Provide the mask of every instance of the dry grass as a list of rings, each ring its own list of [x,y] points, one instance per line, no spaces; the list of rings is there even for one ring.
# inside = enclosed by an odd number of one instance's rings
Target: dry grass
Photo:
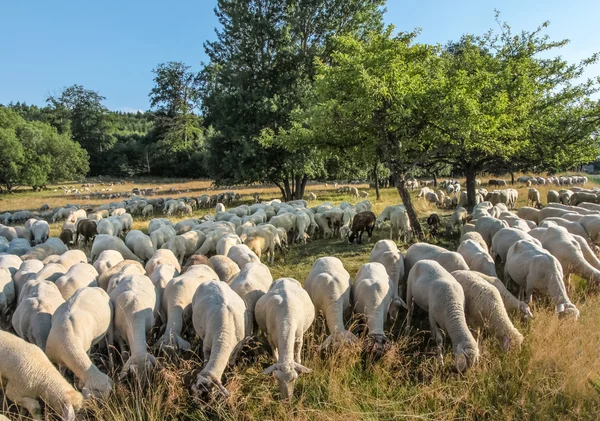
[[[189,420],[367,420],[408,419],[523,420],[527,419],[600,420],[600,316],[600,297],[584,290],[584,282],[576,282],[571,297],[581,311],[580,320],[558,319],[551,308],[539,302],[534,303],[535,318],[529,325],[517,324],[526,337],[522,350],[503,353],[493,338],[484,338],[481,344],[481,362],[464,375],[453,372],[450,345],[446,349],[446,364],[441,366],[434,357],[427,331],[408,338],[399,334],[402,326],[390,326],[391,349],[380,361],[372,362],[357,346],[323,354],[317,349],[325,337],[323,320],[319,319],[306,336],[302,363],[314,371],[299,378],[293,400],[288,402],[279,401],[275,379],[260,372],[273,362],[270,354],[264,346],[245,354],[243,360],[226,372],[224,383],[232,395],[226,399],[214,393],[199,400],[189,395],[189,385],[202,360],[196,356],[186,356],[176,362],[161,361],[162,368],[155,373],[146,388],[128,381],[118,383],[116,392],[107,400],[89,402],[83,419],[130,421]],[[388,230],[377,232],[371,244],[351,245],[340,239],[314,241],[304,246],[293,246],[284,257],[278,257],[271,269],[274,277],[293,277],[303,282],[316,258],[329,255],[339,257],[352,276],[366,262],[373,242],[389,235]],[[386,206],[400,202],[394,188],[382,191],[382,201],[374,201],[374,192],[369,190],[376,214]],[[320,186],[311,186],[320,192],[318,202],[352,200],[349,196],[338,195]],[[414,201],[421,219],[425,219],[433,211],[447,217],[449,211],[438,210],[422,201]],[[43,192],[35,199],[53,205],[65,204],[65,199]],[[458,238],[454,235],[427,240],[454,249]],[[526,187],[519,186],[519,207],[526,205]],[[134,228],[145,229],[148,221],[136,219]],[[538,186],[544,202],[549,187]],[[2,206],[8,203],[11,209],[18,208],[6,195]],[[57,234],[60,224],[53,224],[53,235]],[[249,197],[254,190],[242,190]],[[278,191],[264,191],[274,197]],[[207,186],[207,182],[195,182],[200,186]],[[192,182],[173,185],[191,186]],[[16,200],[27,200],[28,194]],[[403,250],[408,244],[398,244]]]

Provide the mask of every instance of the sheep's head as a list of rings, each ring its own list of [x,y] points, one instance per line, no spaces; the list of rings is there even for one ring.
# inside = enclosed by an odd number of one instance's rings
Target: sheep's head
[[[469,344],[459,344],[455,353],[455,365],[458,371],[462,373],[478,361],[479,357],[479,351],[475,342],[473,345]]]
[[[520,311],[523,313],[526,320],[534,318],[533,317],[533,315],[528,305],[524,302],[520,302],[519,308],[520,306]]]
[[[353,243],[356,238],[356,235],[353,231],[348,237],[348,239],[351,245],[352,243],[353,245]]]
[[[229,391],[225,388],[219,379],[215,377],[209,373],[201,372],[197,375],[196,382],[192,384],[191,389],[193,394],[196,395],[207,393],[212,389],[215,388],[225,397],[229,397],[230,395]]]
[[[296,380],[301,373],[309,373],[311,370],[294,361],[290,363],[278,363],[271,366],[264,370],[261,374],[270,374],[272,373],[277,380],[282,398],[288,400],[292,397]]]
[[[132,373],[142,381],[145,381],[149,372],[153,369],[156,363],[155,357],[150,354],[146,353],[142,353],[140,354],[132,355],[127,361],[123,367],[119,377],[122,379],[126,377],[128,372]]]
[[[580,311],[576,308],[574,304],[570,303],[565,303],[567,304],[561,304],[556,306],[556,312],[559,316],[560,317],[573,317],[575,321],[579,318],[580,315]]]
[[[391,301],[388,313],[390,317],[390,319],[394,321],[398,319],[398,316],[400,312],[400,309],[403,308],[408,309],[408,307],[406,303],[398,296],[397,296]]]
[[[112,390],[114,386],[114,382],[108,376],[103,373],[99,373],[95,376],[89,378],[87,382],[83,385],[82,390],[82,394],[86,399],[90,397],[99,398],[104,398],[108,396]]]
[[[350,228],[347,226],[342,226],[340,229],[340,238],[342,238],[342,239],[348,236],[350,232]]]
[[[378,230],[382,229],[385,223],[384,219],[378,218],[376,220],[375,226]]]
[[[76,421],[76,412],[82,409],[84,403],[84,399],[83,395],[75,390],[69,390],[64,396],[64,401],[60,403],[60,412],[63,420],[68,421]],[[59,408],[54,407],[55,410]],[[41,420],[41,413],[40,418]]]
[[[382,358],[385,354],[391,347],[391,342],[385,335],[381,334],[369,334],[364,344],[364,351],[372,356],[373,360],[377,361]]]

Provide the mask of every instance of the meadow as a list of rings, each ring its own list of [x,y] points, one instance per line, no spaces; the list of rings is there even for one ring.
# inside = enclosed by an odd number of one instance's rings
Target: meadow
[[[553,419],[600,420],[600,296],[587,290],[585,282],[577,279],[569,295],[581,312],[579,320],[559,319],[546,301],[533,301],[534,318],[526,324],[516,320],[516,326],[525,336],[523,348],[504,353],[494,338],[484,336],[480,343],[481,357],[479,363],[464,374],[455,373],[450,344],[446,344],[445,364],[441,365],[436,358],[425,323],[421,331],[409,337],[401,334],[403,317],[389,329],[392,346],[382,359],[375,361],[358,345],[321,353],[318,347],[326,336],[323,319],[319,317],[305,339],[302,363],[313,372],[299,376],[293,399],[289,402],[279,400],[276,381],[270,376],[260,374],[273,361],[268,349],[257,340],[237,364],[226,371],[223,383],[232,394],[227,399],[215,392],[201,398],[192,397],[188,387],[197,370],[202,366],[201,358],[195,353],[160,359],[160,368],[154,372],[147,385],[131,379],[118,382],[114,393],[106,400],[91,400],[82,419],[129,421],[190,420],[373,420],[406,419],[447,420],[455,419],[498,420]],[[376,240],[389,237],[389,228],[376,232],[369,244],[351,245],[345,239],[311,240],[305,245],[291,245],[285,256],[278,255],[271,269],[274,278],[291,277],[303,282],[315,260],[323,256],[335,256],[341,259],[351,276],[369,259],[369,253]],[[0,212],[39,208],[45,202],[52,207],[71,203],[100,204],[110,200],[78,200],[53,187],[41,192],[20,192],[10,196],[0,196]],[[175,182],[144,180],[139,182],[113,186],[113,192],[161,185],[161,196],[200,196],[209,185],[208,181],[179,181]],[[338,204],[342,200],[354,202],[349,196],[335,193],[331,185],[316,184],[308,186],[307,191],[314,191],[318,198],[312,205],[327,201]],[[362,185],[358,190],[367,190],[376,215],[389,205],[401,203],[396,189],[384,189],[380,200],[376,202],[374,190]],[[279,197],[278,188],[233,188],[242,195],[241,202],[249,203],[253,192],[258,191],[263,199]],[[420,218],[423,222],[430,213],[436,212],[445,220],[452,211],[438,209],[416,198],[416,191],[413,198]],[[426,241],[456,250],[459,235],[442,231],[437,238],[427,234]],[[527,205],[527,187],[518,184],[519,197],[517,208]],[[145,230],[149,219],[136,218],[133,229]],[[549,186],[537,186],[544,204]],[[61,224],[52,224],[51,236],[59,235]],[[211,210],[195,210],[194,217],[215,212]],[[599,180],[591,180],[586,187],[600,185]],[[404,252],[411,244],[398,243]],[[102,370],[108,369],[96,358]]]

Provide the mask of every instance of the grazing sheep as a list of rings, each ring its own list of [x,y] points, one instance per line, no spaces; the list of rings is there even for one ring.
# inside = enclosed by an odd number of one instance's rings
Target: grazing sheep
[[[205,265],[209,267],[214,270],[214,267],[210,260],[210,259],[205,256],[197,254],[192,254],[187,260],[185,264],[182,268],[181,273],[185,273],[192,267],[198,265]]]
[[[55,283],[59,290],[64,300],[68,300],[77,290],[87,287],[98,287],[97,283],[98,273],[92,265],[85,263],[79,263],[69,268],[67,272],[64,275],[57,279]]]
[[[557,313],[572,314],[576,320],[579,316],[579,311],[571,302],[568,297],[563,280],[563,272],[559,261],[547,251],[541,247],[527,240],[522,240],[515,243],[509,250],[505,267],[505,282],[512,280],[520,286],[521,290],[525,289],[525,302],[529,305],[534,291],[550,296],[554,302]]]
[[[396,297],[398,294],[398,289],[400,281],[404,278],[405,271],[404,262],[404,258],[393,241],[389,240],[379,240],[374,246],[370,254],[369,261],[381,263],[384,267],[389,277],[392,281],[394,294]]]
[[[48,222],[41,220],[36,220],[31,227],[31,233],[33,237],[33,245],[43,244],[49,237],[50,229]]]
[[[142,216],[146,218],[154,215],[154,208],[152,204],[148,204],[142,208]]]
[[[233,260],[226,256],[218,255],[210,257],[209,261],[221,281],[229,283],[239,272],[240,274],[240,269],[236,263]]]
[[[429,313],[429,319],[432,335],[436,342],[438,349],[439,358],[442,359],[442,349],[444,338],[441,332],[440,328],[446,331],[451,340],[454,354],[456,368],[462,373],[479,359],[479,351],[477,343],[468,328],[465,315],[465,295],[461,286],[439,263],[431,260],[421,260],[414,265],[408,277],[407,298],[408,311],[407,320],[407,327],[409,329],[415,304]]]
[[[154,254],[151,259],[147,262],[145,266],[145,270],[148,276],[151,276],[156,267],[161,264],[171,264],[176,268],[178,272],[182,272],[181,266],[178,260],[171,250],[165,249],[159,249],[161,250],[156,250]]]
[[[168,264],[160,264],[155,268],[153,272],[149,277],[156,288],[158,292],[160,297],[164,297],[164,291],[167,285],[172,279],[176,277],[180,274],[176,268],[172,265]]]
[[[136,261],[141,261],[126,245],[122,240],[114,236],[105,234],[98,234],[95,238],[92,245],[91,254],[91,262],[94,263],[103,251],[108,250],[113,250],[117,251],[121,254],[123,258]]]
[[[376,217],[374,213],[370,211],[368,211],[357,213],[352,222],[351,232],[348,238],[349,242],[352,244],[356,238],[358,244],[362,244],[362,236],[364,232],[367,232],[369,240],[370,241],[373,231],[375,227]]]
[[[266,334],[276,362],[261,373],[266,374],[273,374],[278,382],[281,395],[283,399],[290,399],[293,394],[294,386],[299,374],[304,373],[309,373],[311,370],[301,365],[301,356],[304,334],[311,326],[315,318],[314,308],[309,295],[296,280],[289,278],[282,278],[275,281],[266,293],[256,302],[255,315],[259,328]]]
[[[495,263],[488,251],[475,241],[469,239],[460,243],[457,252],[462,255],[470,269],[484,274],[490,276],[497,277]]]
[[[96,221],[88,219],[86,219],[78,222],[76,226],[76,234],[75,243],[79,243],[79,235],[83,236],[84,244],[87,244],[90,239],[94,240],[94,237],[98,234]]]
[[[53,313],[64,301],[57,286],[51,281],[35,279],[27,282],[19,292],[19,302],[12,318],[12,325],[16,333],[22,338],[37,345],[40,349],[45,350],[47,338],[51,327],[51,321]]]
[[[43,269],[44,265],[41,261],[35,259],[31,259],[23,262],[17,270],[12,277],[12,279],[14,282],[15,294],[15,298],[18,298],[20,292],[23,285],[28,281],[32,279],[36,276],[39,271]],[[5,268],[8,269],[11,273],[11,268]]]
[[[72,230],[68,228],[62,230],[59,236],[59,238],[67,247],[71,247],[75,245],[75,232]]]
[[[64,421],[75,421],[75,412],[83,407],[83,396],[72,387],[59,373],[41,349],[7,332],[0,331],[0,374],[2,378],[6,397],[19,406],[25,407],[33,419],[42,420],[42,411],[37,398],[44,400]]]
[[[99,287],[110,293],[123,278],[128,275],[143,275],[146,273],[143,267],[139,262],[130,260],[123,260],[100,275],[97,282]]]
[[[151,239],[145,234],[139,230],[132,230],[127,233],[125,239],[125,243],[130,250],[137,256],[138,256],[141,261],[145,262],[152,258],[155,251]]]
[[[16,296],[15,285],[11,276],[11,272],[6,268],[0,268],[0,315],[3,319],[7,314],[9,309],[14,301]]]
[[[72,371],[79,380],[79,386],[83,391],[84,395],[90,395],[96,397],[106,397],[112,389],[114,384],[112,380],[94,365],[87,354],[91,347],[101,341],[109,331],[112,319],[112,309],[109,296],[105,291],[99,288],[83,288],[78,291],[70,298],[57,308],[52,318],[52,326],[47,340],[46,353],[51,361],[61,366],[65,366]]]
[[[435,192],[431,191],[425,194],[425,198],[426,202],[435,204],[436,206],[440,207],[442,203],[441,202],[438,196]]]
[[[229,251],[227,256],[235,262],[241,270],[247,264],[252,262],[256,262],[260,263],[260,259],[248,246],[244,244],[232,246]]]
[[[19,256],[7,254],[3,254],[5,255],[0,255],[0,268],[5,268],[9,270],[13,276],[19,269],[23,263],[23,260]]]
[[[256,303],[268,290],[273,281],[273,279],[268,267],[261,263],[247,263],[243,269],[228,282],[231,288],[242,298],[246,305],[247,316],[246,336],[252,335],[256,324],[254,316]]]
[[[392,241],[395,237],[399,241],[401,238],[403,242],[408,242],[412,237],[412,230],[407,212],[404,210],[396,210],[391,214],[390,219],[391,224],[390,227],[390,238]]]
[[[438,215],[434,213],[427,218],[427,224],[429,227],[431,234],[431,235],[435,236],[440,225],[441,225],[441,221],[439,215]]]
[[[549,190],[547,193],[547,200],[548,204],[553,203],[559,203],[560,201],[560,193],[554,190]]]
[[[30,245],[29,240],[22,238],[15,238],[10,241],[10,245],[6,251],[7,254],[11,254],[17,256],[22,256],[27,254],[33,249]]]
[[[530,188],[528,191],[528,200],[527,205],[529,206],[530,202],[532,207],[539,208],[537,209],[541,208],[541,199],[540,194],[538,190],[534,188]]]
[[[211,280],[218,280],[218,276],[212,269],[205,265],[193,266],[191,270],[172,279],[166,286],[162,299],[162,310],[167,316],[167,321],[164,335],[159,339],[156,346],[160,348],[167,347],[174,349],[190,350],[190,344],[180,336],[186,323],[192,319],[192,302],[194,294],[200,285]]]
[[[469,215],[466,209],[460,206],[457,206],[452,215],[449,223],[447,226],[447,232],[453,232],[455,228],[460,228],[465,225],[468,219]]]
[[[311,269],[305,281],[304,286],[314,305],[316,312],[322,312],[325,317],[330,334],[323,343],[321,348],[325,348],[333,343],[342,342],[340,343],[356,341],[356,337],[344,327],[344,316],[350,309],[350,303],[351,287],[350,276],[339,259],[334,257],[324,257],[316,260]]]
[[[504,306],[507,312],[513,315],[520,315],[526,319],[532,319],[533,316],[528,305],[517,298],[509,291],[501,280],[496,277],[492,277],[479,273],[474,273],[480,278],[488,282],[498,290],[502,298]]]
[[[172,226],[166,225],[154,231],[149,235],[153,246],[154,250],[158,250],[166,243],[177,235],[175,230]]]
[[[230,233],[226,233],[222,238],[218,240],[216,247],[216,254],[219,255],[227,256],[230,248],[238,244],[242,244],[242,241],[238,235]]]
[[[93,265],[100,276],[106,271],[120,262],[124,260],[122,256],[118,251],[112,250],[105,250],[100,254],[98,258]]]
[[[215,212],[217,213],[222,212],[226,212],[226,208],[225,208],[224,204],[220,203],[217,203],[215,208]]]
[[[149,235],[153,234],[151,233],[157,230],[163,226],[172,226],[173,228],[173,224],[170,220],[163,218],[155,218],[150,221],[150,222],[147,229],[148,235]]]
[[[491,284],[479,276],[476,272],[470,271],[454,271],[451,274],[462,287],[464,292],[465,298],[464,304],[466,320],[469,327],[478,331],[489,329],[496,338],[504,351],[508,351],[512,344],[519,350],[523,341],[523,336],[513,325],[504,306],[503,300],[499,291]]]
[[[475,224],[475,229],[482,237],[487,244],[488,248],[491,246],[493,237],[500,229],[504,228],[508,228],[508,224],[504,221],[497,219],[493,217],[481,217]]]
[[[509,249],[518,241],[523,240],[531,241],[541,247],[541,243],[530,235],[531,234],[515,228],[503,228],[496,233],[492,239],[492,245],[489,253],[496,262],[499,258],[502,263],[506,262]]]
[[[410,246],[405,255],[404,264],[405,262],[405,273],[402,284],[400,287],[400,295],[403,297],[406,290],[406,281],[412,268],[418,261],[426,259],[433,260],[439,263],[446,271],[451,272],[457,270],[468,270],[469,267],[462,256],[456,252],[451,252],[441,247],[426,243],[417,243]]]
[[[192,386],[192,391],[196,393],[209,390],[215,385],[224,396],[229,396],[229,393],[222,384],[221,379],[228,363],[235,360],[236,354],[240,347],[245,336],[245,328],[247,324],[246,307],[243,300],[225,283],[216,280],[212,280],[199,285],[193,297],[193,324],[197,335],[202,341],[205,366],[197,376],[196,380]]]
[[[122,354],[124,350],[124,340],[128,344],[131,352],[129,358],[122,368],[120,377],[123,378],[131,371],[144,381],[148,372],[155,364],[155,358],[147,352],[147,343],[146,336],[155,324],[156,319],[159,313],[160,306],[158,292],[148,277],[141,275],[128,275],[121,280],[109,294],[114,311],[114,335]]]
[[[460,240],[461,243],[466,240],[472,240],[479,244],[483,249],[487,249],[487,245],[483,239],[483,237],[478,232],[474,231],[470,232],[468,232],[461,235]]]

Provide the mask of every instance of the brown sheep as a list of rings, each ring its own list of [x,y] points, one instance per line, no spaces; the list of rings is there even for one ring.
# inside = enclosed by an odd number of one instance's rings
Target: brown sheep
[[[205,256],[200,254],[193,254],[188,258],[186,263],[185,264],[182,268],[182,274],[186,272],[191,266],[196,265],[206,265],[210,267],[211,269],[215,269],[209,259]]]
[[[439,227],[441,223],[439,215],[438,216],[435,212],[428,217],[427,222],[428,225],[430,229],[431,235],[435,236]]]
[[[59,239],[69,248],[74,246],[75,244],[75,236],[74,232],[70,229],[63,229],[60,235],[59,234]]]
[[[362,234],[366,231],[370,239],[375,226],[376,218],[375,214],[370,211],[365,211],[357,214],[354,218],[352,223],[351,232],[349,236],[349,242],[352,244],[356,238],[359,245],[362,243]]]
[[[82,235],[84,239],[84,244],[87,244],[89,240],[94,238],[98,234],[97,229],[96,220],[84,219],[79,221],[77,225],[77,229],[75,243],[79,242],[79,236]]]

